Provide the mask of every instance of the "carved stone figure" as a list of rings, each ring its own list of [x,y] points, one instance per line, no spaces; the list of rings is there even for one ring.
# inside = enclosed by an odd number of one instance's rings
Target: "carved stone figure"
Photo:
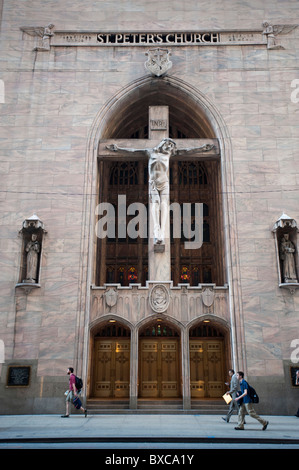
[[[161,313],[167,310],[170,301],[169,294],[169,293],[165,286],[161,284],[162,285],[158,284],[159,285],[154,286],[150,293],[149,300],[152,310],[158,313]]]
[[[50,24],[43,28],[36,28],[37,34],[38,35],[42,37],[41,44],[36,47],[35,50],[38,51],[49,51],[50,49],[50,39],[53,35],[54,37],[54,31],[53,33],[54,25]]]
[[[288,25],[290,24],[282,25],[273,25],[267,21],[264,21],[262,25],[264,29],[262,34],[267,37],[267,49],[284,49],[281,45],[277,45],[276,42],[276,36],[280,34],[287,34],[295,28],[298,26],[296,25]]]
[[[27,266],[26,275],[26,279],[22,282],[31,283],[37,283],[38,277],[38,267],[40,248],[40,244],[37,240],[37,236],[36,234],[32,234],[31,239],[32,240],[26,244],[25,250],[27,254],[27,261],[26,268]]]
[[[169,181],[168,176],[169,164],[169,160],[172,156],[176,156],[208,151],[215,147],[210,144],[205,144],[199,147],[193,148],[177,149],[176,142],[169,138],[165,138],[159,143],[157,147],[141,149],[122,148],[114,144],[107,146],[108,149],[117,152],[122,152],[133,153],[137,152],[146,154],[148,158],[149,182],[149,195],[151,210],[153,221],[153,236],[155,245],[164,244],[165,225],[167,220],[167,213],[169,209]]]
[[[284,283],[294,283],[298,282],[296,273],[295,262],[295,247],[293,243],[289,239],[289,234],[285,233],[281,239],[280,248],[280,258],[282,262],[282,277]]]

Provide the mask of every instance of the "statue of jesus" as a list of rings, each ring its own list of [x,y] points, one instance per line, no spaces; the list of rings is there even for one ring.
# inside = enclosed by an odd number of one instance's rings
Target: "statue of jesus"
[[[152,148],[139,149],[129,148],[122,148],[114,144],[105,147],[108,149],[116,152],[137,153],[144,153],[148,158],[149,186],[149,199],[153,221],[153,230],[154,244],[164,244],[165,227],[167,218],[167,212],[169,209],[169,161],[172,156],[179,156],[201,152],[211,151],[215,146],[210,144],[205,144],[199,147],[181,149],[177,149],[175,141],[170,138],[164,138],[156,147]]]

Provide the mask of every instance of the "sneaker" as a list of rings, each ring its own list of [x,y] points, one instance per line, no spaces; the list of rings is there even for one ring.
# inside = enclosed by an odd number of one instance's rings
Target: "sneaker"
[[[244,428],[238,427],[233,428],[236,430],[244,430]]]
[[[228,423],[229,421],[228,422],[227,418],[222,417],[222,421],[223,420]]]
[[[66,414],[67,415],[63,415],[60,417],[64,418],[68,418],[70,416]]]
[[[263,431],[266,430],[269,423],[267,420],[262,429]]]
[[[87,416],[87,409],[85,409],[84,411],[85,419]]]

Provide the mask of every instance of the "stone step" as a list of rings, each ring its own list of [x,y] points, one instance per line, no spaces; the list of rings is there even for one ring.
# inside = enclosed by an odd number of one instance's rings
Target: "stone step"
[[[185,410],[183,408],[183,404],[181,399],[175,400],[162,400],[140,399],[138,401],[137,409],[130,409],[129,404],[129,400],[125,399],[121,400],[113,399],[89,399],[87,402],[87,409],[90,414],[116,414],[120,413],[141,414],[174,414],[178,413],[193,414],[209,414],[226,415],[228,411],[228,408],[222,400],[204,400],[192,400],[191,405],[191,409]]]
[[[146,400],[139,399],[138,402],[138,409],[145,409],[152,410],[150,409],[161,410],[161,412],[164,408],[166,410],[175,409],[180,410],[178,409],[183,409],[183,405],[182,400]]]
[[[95,399],[88,399],[86,405],[88,410],[92,411],[93,410],[99,410],[103,411],[108,409],[111,410],[120,410],[129,409],[129,401],[128,399],[124,400],[113,400],[105,399],[107,400]]]

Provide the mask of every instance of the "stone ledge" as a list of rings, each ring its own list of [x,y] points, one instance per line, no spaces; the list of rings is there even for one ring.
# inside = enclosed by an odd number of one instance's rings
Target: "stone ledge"
[[[179,283],[178,286],[173,286],[173,281],[157,281],[154,280],[150,281],[146,281],[146,286],[143,286],[139,283],[130,283],[129,286],[123,286],[119,283],[106,283],[102,286],[91,285],[90,287],[92,291],[95,290],[105,290],[109,288],[115,288],[121,290],[130,290],[134,289],[141,290],[147,290],[150,288],[150,284],[169,284],[169,288],[172,290],[180,290],[183,288],[190,290],[195,290],[199,291],[205,288],[211,288],[214,290],[228,290],[229,288],[228,284],[225,283],[223,286],[216,286],[216,284],[210,283],[204,284],[199,284],[196,286],[192,286],[188,283]],[[299,283],[298,286],[299,288]]]
[[[38,283],[23,282],[21,283],[16,284],[15,288],[24,290],[26,294],[28,294],[34,289],[41,288],[41,285]]]

